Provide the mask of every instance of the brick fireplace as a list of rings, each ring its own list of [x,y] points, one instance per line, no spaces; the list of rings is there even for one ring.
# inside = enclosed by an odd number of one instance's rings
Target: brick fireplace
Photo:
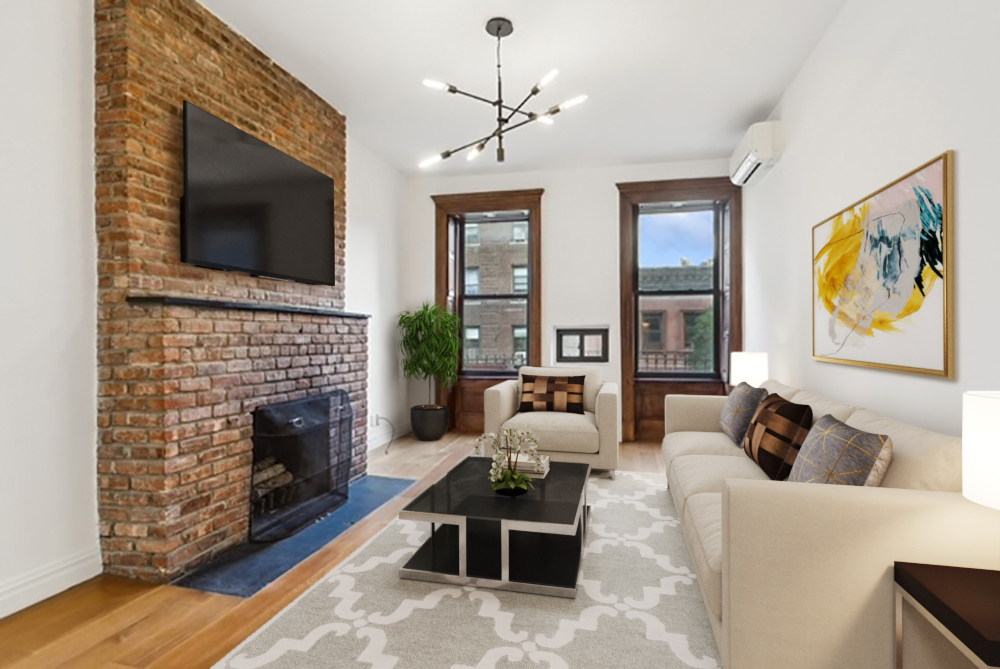
[[[106,572],[153,581],[170,580],[221,551],[247,540],[252,446],[252,413],[258,406],[341,390],[348,392],[355,420],[351,476],[363,474],[366,466],[367,318],[343,311],[346,220],[345,117],[193,0],[96,0],[97,231],[99,243],[99,424],[98,469],[102,552]],[[179,262],[179,198],[183,195],[182,104],[186,99],[334,178],[337,286],[314,286],[199,268]]]

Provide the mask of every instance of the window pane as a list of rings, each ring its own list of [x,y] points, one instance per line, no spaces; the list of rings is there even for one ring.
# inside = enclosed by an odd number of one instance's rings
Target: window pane
[[[477,347],[466,346],[463,351],[463,371],[514,371],[527,362],[527,336],[528,304],[526,299],[480,299],[464,301],[462,318],[466,329],[475,328],[477,332]]]
[[[580,357],[580,335],[562,335],[562,354],[567,357]]]
[[[478,267],[468,267],[465,271],[465,293],[468,295],[478,295],[480,291],[480,272]]]
[[[668,202],[663,204],[641,205],[638,218],[639,291],[712,290],[714,286],[715,226],[715,215],[711,203],[676,203],[676,207]]]
[[[528,272],[528,268],[524,266],[516,266],[512,268],[512,276],[513,280],[512,285],[512,293],[527,293],[529,285]]]
[[[466,270],[466,294],[483,295],[504,295],[529,292],[528,267],[528,244],[511,244],[519,227],[527,231],[526,211],[465,214],[465,228],[464,263]],[[477,273],[474,282],[469,280],[469,270],[475,268]]]
[[[693,296],[639,296],[638,344],[639,348],[637,371],[677,374],[694,373],[710,373],[715,371],[715,349],[714,298],[710,295]]]
[[[599,357],[603,356],[603,337],[600,335],[588,335],[584,337],[584,357]]]
[[[512,230],[512,241],[518,243],[523,243],[527,241],[527,237],[528,227],[527,223],[514,223]]]

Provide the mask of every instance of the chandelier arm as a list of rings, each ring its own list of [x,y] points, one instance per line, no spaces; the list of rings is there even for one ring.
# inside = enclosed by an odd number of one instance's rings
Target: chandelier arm
[[[488,99],[479,95],[465,91],[456,87],[452,86],[452,92],[487,104],[496,107],[497,101]],[[508,105],[502,105],[502,108],[507,111],[528,117],[532,116],[531,112],[524,111],[521,107],[532,97],[530,96],[516,108]]]
[[[484,97],[471,93],[465,91],[456,87],[454,89],[454,93],[479,101],[483,102],[491,106],[496,106],[496,100],[490,100]]]
[[[525,104],[533,98],[537,93],[537,89],[532,89],[526,97],[516,107],[512,108],[504,105],[504,109],[510,110],[510,114],[505,118],[505,123],[509,122],[514,116],[514,115],[519,113],[532,118],[531,114],[522,110]]]
[[[486,136],[445,152],[452,156],[464,150],[480,144],[484,144],[484,147],[490,140],[500,135],[495,131]]]

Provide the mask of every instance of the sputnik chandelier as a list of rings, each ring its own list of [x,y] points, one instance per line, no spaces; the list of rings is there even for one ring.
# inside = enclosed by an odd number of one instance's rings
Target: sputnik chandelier
[[[487,104],[496,108],[496,127],[490,134],[458,147],[427,158],[419,164],[420,168],[427,168],[467,149],[466,159],[472,161],[495,139],[497,144],[496,151],[497,162],[505,162],[504,142],[504,136],[514,130],[535,122],[552,124],[554,115],[582,103],[587,99],[586,95],[577,96],[561,104],[553,106],[541,113],[535,113],[524,109],[525,105],[556,77],[558,70],[552,70],[537,83],[517,106],[512,107],[504,103],[500,45],[502,39],[513,32],[512,22],[505,18],[493,18],[486,23],[486,31],[497,40],[496,53],[497,85],[496,99],[492,100],[462,90],[453,85],[433,80],[424,80],[424,85],[431,89],[464,96]]]

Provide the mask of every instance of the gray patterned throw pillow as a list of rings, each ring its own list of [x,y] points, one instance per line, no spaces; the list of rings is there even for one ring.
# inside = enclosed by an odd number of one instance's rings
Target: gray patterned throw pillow
[[[795,461],[788,479],[793,482],[827,483],[845,485],[879,486],[892,460],[892,443],[889,436],[867,433],[849,426],[837,420],[830,415],[825,415],[816,421],[806,438]]]
[[[755,388],[743,382],[732,390],[724,406],[720,419],[720,429],[737,445],[741,446],[755,411],[759,405],[768,395],[767,390]]]

